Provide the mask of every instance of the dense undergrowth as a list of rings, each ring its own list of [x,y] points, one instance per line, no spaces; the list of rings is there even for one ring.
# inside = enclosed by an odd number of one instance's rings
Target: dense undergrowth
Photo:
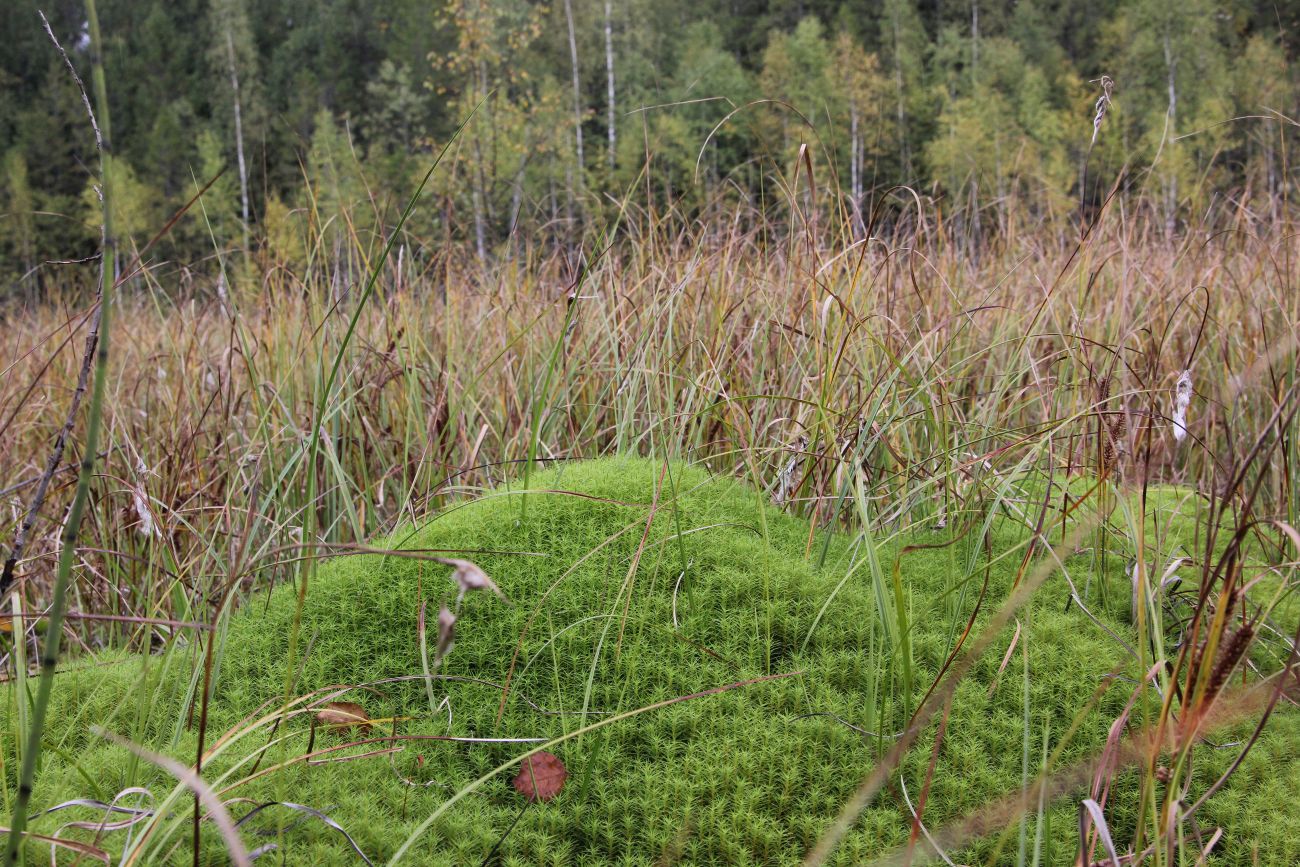
[[[256,594],[221,623],[221,650],[209,710],[206,776],[237,816],[255,803],[288,801],[320,810],[341,826],[373,861],[390,857],[427,817],[454,800],[415,840],[410,856],[427,863],[479,863],[498,843],[502,863],[795,863],[815,844],[865,772],[881,760],[961,641],[968,622],[977,635],[1012,593],[1032,532],[1014,503],[995,498],[984,511],[953,512],[947,526],[901,525],[882,538],[823,530],[771,507],[766,494],[696,466],[621,458],[568,464],[534,475],[526,497],[518,479],[397,531],[386,544],[409,554],[364,554],[334,559],[316,574],[300,617],[305,646],[290,695],[357,701],[378,721],[361,744],[304,759],[307,750],[339,747],[349,738],[312,731],[306,712],[274,723],[285,689],[286,644],[298,609],[294,586]],[[956,688],[932,770],[933,724],[907,755],[895,784],[868,808],[834,855],[834,863],[858,863],[906,844],[919,796],[926,829],[939,829],[1096,756],[1139,678],[1124,549],[1116,545],[1098,569],[1102,533],[1089,532],[1064,551],[1065,558]],[[96,724],[185,761],[196,749],[192,704],[202,645],[176,643],[160,656],[89,658],[58,680],[38,808],[147,787],[122,803],[158,807],[175,780],[91,731]],[[1226,829],[1215,863],[1283,863],[1297,857],[1295,820],[1277,809],[1300,793],[1296,714],[1285,714],[1229,785],[1208,802],[1203,819]],[[1014,863],[1030,844],[1043,863],[1061,863],[1077,848],[1078,800],[1089,793],[1090,779],[1030,808],[1023,838],[994,825],[949,852],[960,863]],[[427,689],[422,673],[419,609],[456,604],[449,569],[418,554],[473,557],[509,598],[470,592],[460,606],[455,645]],[[278,806],[243,828],[251,846],[271,841],[296,863],[350,863],[358,858],[342,834],[318,820]],[[527,809],[509,785],[511,767],[467,788],[536,743],[457,743],[402,738],[449,734],[457,737],[550,739],[572,775],[559,799]],[[1149,529],[1169,554],[1194,546],[1196,498],[1177,488],[1152,490]],[[189,860],[189,799],[176,801],[143,851],[161,863]],[[1228,724],[1198,749],[1194,792],[1202,791],[1236,754],[1243,726]],[[1120,766],[1105,805],[1118,842],[1136,820],[1136,772]],[[581,728],[661,701],[773,675],[790,675],[634,715],[582,734]],[[96,819],[103,811],[79,806],[44,816],[30,830],[48,835],[72,817]],[[128,832],[65,832],[117,852]],[[1152,723],[1159,708],[1148,694],[1130,710],[1135,729]],[[5,766],[13,786],[13,742],[5,741]],[[210,829],[208,855],[221,861],[221,843]],[[9,689],[6,729],[13,723],[16,695]],[[1030,499],[1034,483],[1010,488]]]

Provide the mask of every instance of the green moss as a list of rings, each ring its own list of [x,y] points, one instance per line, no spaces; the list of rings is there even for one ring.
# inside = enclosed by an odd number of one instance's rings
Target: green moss
[[[879,544],[874,573],[853,539],[814,534],[806,521],[779,514],[754,490],[695,468],[625,458],[567,465],[538,475],[527,500],[510,485],[393,535],[390,546],[463,552],[494,578],[513,603],[471,592],[461,605],[456,644],[440,674],[503,683],[520,648],[505,714],[496,722],[500,689],[479,683],[439,680],[434,693],[451,707],[432,714],[422,681],[389,683],[347,695],[377,717],[410,716],[401,733],[553,739],[615,713],[738,681],[789,671],[801,674],[641,714],[554,747],[572,774],[559,799],[526,811],[500,849],[504,864],[652,863],[662,855],[697,864],[795,863],[822,833],[932,682],[982,596],[976,629],[1008,595],[1021,559],[1021,534],[1008,523],[995,525],[992,563],[970,539],[902,554],[901,542]],[[932,828],[1020,787],[1026,731],[1036,773],[1044,735],[1064,764],[1096,751],[1128,694],[1126,685],[1093,697],[1110,675],[1136,675],[1114,635],[1133,640],[1122,621],[1066,605],[1068,586],[1058,574],[1020,615],[1017,651],[999,674],[1014,629],[999,637],[957,692],[925,812]],[[50,753],[37,792],[38,806],[142,785],[164,794],[171,781],[88,732],[91,720],[177,757],[192,758],[196,740],[185,711],[194,647],[149,663],[119,659],[61,677],[55,697]],[[307,591],[296,691],[378,681],[421,672],[417,619],[422,599],[432,612],[457,595],[447,567],[417,559],[365,555],[325,563]],[[416,740],[394,756],[320,765],[294,764],[224,795],[307,804],[328,814],[375,860],[386,858],[448,795],[528,748],[519,744],[466,745]],[[252,597],[227,624],[209,728],[217,734],[283,692],[288,638],[298,597],[295,587]],[[412,854],[419,863],[477,863],[515,819],[521,804],[506,773],[461,800],[429,829]],[[873,803],[836,855],[837,863],[853,863],[906,841],[910,823],[896,791]],[[355,857],[337,831],[307,819],[279,840],[294,861],[354,864]],[[1073,808],[1053,807],[1049,848],[1061,861],[1072,852]],[[1288,844],[1264,825],[1237,839],[1225,818],[1234,854],[1262,844],[1265,861]],[[237,743],[204,773],[217,780],[268,738],[265,729]],[[263,760],[264,767],[305,751],[308,727],[301,719],[287,726],[288,742]],[[904,772],[914,799],[926,774],[932,734],[909,755]],[[912,675],[899,638],[891,579],[896,561],[904,594]],[[295,814],[274,807],[244,832],[297,821]],[[998,843],[973,842],[961,860],[989,859]],[[63,812],[37,820],[34,830],[47,833],[70,817]],[[1066,565],[1084,575],[1094,560],[1086,553]],[[393,769],[432,785],[415,788],[400,783]],[[5,743],[5,773],[14,768],[12,740]],[[866,738],[835,717],[883,735]],[[943,532],[906,541],[948,542]],[[1065,745],[1059,739],[1076,722],[1076,736]],[[1028,705],[1024,693],[1025,649],[1029,668]],[[1014,837],[998,860],[1014,858]]]

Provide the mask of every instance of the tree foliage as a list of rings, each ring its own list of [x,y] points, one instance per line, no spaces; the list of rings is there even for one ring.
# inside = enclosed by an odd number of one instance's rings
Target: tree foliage
[[[185,200],[220,171],[223,178],[155,251],[156,259],[196,267],[235,247],[299,260],[312,245],[347,238],[363,249],[464,117],[479,109],[410,229],[429,242],[454,242],[484,259],[507,253],[522,234],[567,243],[635,197],[648,208],[694,218],[720,203],[746,200],[767,217],[791,204],[788,183],[801,152],[813,168],[818,196],[804,188],[802,205],[860,215],[871,197],[900,183],[970,216],[998,207],[1033,216],[1070,214],[1095,201],[1119,178],[1174,225],[1224,191],[1271,207],[1288,189],[1287,117],[1296,117],[1294,9],[1242,0],[1102,0],[1024,0],[1010,5],[973,2],[728,0],[620,0],[572,0],[574,67],[564,5],[497,0],[104,0],[106,59],[126,192],[123,219],[133,241],[152,235]],[[93,139],[76,88],[36,17],[36,0],[15,0],[0,9],[0,175],[0,275],[12,289],[66,280],[64,261],[92,256],[98,240],[85,203],[93,191]],[[89,66],[80,4],[56,0],[42,7],[75,66]],[[1089,139],[1100,75],[1116,81],[1114,103],[1095,146]],[[574,123],[594,145],[576,162]]]

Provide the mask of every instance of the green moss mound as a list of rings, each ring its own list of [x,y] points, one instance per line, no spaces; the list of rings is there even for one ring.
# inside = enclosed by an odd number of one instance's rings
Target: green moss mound
[[[427,560],[375,555],[338,558],[325,564],[307,589],[293,689],[297,695],[336,685],[376,684],[344,694],[376,718],[402,716],[401,735],[550,739],[657,702],[774,674],[799,673],[632,716],[553,747],[571,774],[558,799],[523,811],[506,771],[458,801],[423,834],[409,856],[417,863],[479,864],[518,817],[496,854],[506,864],[795,864],[823,832],[924,695],[978,605],[977,626],[1007,597],[1021,561],[1022,532],[995,523],[991,559],[982,546],[933,531],[905,541],[936,546],[903,553],[903,542],[829,537],[769,507],[762,493],[696,468],[627,458],[558,466],[536,476],[526,496],[515,483],[453,508],[380,544],[471,559],[495,579],[512,604],[485,592],[468,593],[460,607],[456,643],[433,685],[434,709],[422,679],[392,681],[422,672],[418,617],[457,597],[448,567]],[[925,823],[933,828],[1020,788],[1026,746],[1037,774],[1044,741],[1064,765],[1096,751],[1127,696],[1127,687],[1096,694],[1108,678],[1135,676],[1118,639],[1133,640],[1122,620],[1065,605],[1069,587],[1057,575],[1020,615],[1017,650],[1001,669],[1014,630],[1000,637],[957,691],[929,794]],[[270,733],[264,728],[231,744],[204,772],[229,798],[295,802],[329,814],[375,862],[388,858],[416,827],[453,793],[529,748],[529,744],[406,741],[398,753],[323,764],[293,762],[235,788]],[[192,761],[196,740],[187,698],[194,693],[194,660],[178,649],[159,659],[104,658],[59,679],[47,758],[37,794],[39,808],[82,796],[109,800],[128,785],[169,792],[166,774],[94,736],[90,722],[162,751]],[[299,590],[287,586],[250,599],[227,624],[210,717],[208,743],[284,691],[288,646]],[[251,848],[269,828],[290,863],[357,863],[357,857],[337,829],[277,806],[242,828]],[[881,794],[836,853],[835,863],[857,863],[907,841],[911,823],[898,789]],[[1291,851],[1274,823],[1226,819],[1232,864]],[[1044,864],[1072,857],[1075,811],[1065,804],[1049,809],[1044,827]],[[1017,843],[1012,837],[974,840],[953,856],[968,862],[1015,863]],[[300,717],[274,733],[282,740],[261,761],[262,770],[305,753],[309,726]],[[932,738],[922,739],[904,767],[914,802],[926,775]],[[188,842],[180,821],[158,851],[184,861]],[[900,641],[893,577],[897,562],[910,650]],[[33,830],[47,833],[73,815],[64,811],[37,819]],[[1300,777],[1281,773],[1283,794],[1300,792]],[[219,863],[220,841],[208,831],[204,849]],[[501,686],[509,677],[512,687],[498,723]],[[4,743],[6,774],[15,767],[12,741]],[[1246,792],[1242,809],[1262,807],[1258,793]],[[5,730],[11,731],[16,698],[10,690]],[[1287,752],[1286,738],[1269,741],[1271,755]],[[1066,567],[1086,570],[1086,555]],[[320,734],[317,748],[339,740]]]

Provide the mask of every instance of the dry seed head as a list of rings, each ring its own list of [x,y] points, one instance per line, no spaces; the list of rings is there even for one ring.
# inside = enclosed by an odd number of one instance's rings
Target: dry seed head
[[[1110,425],[1110,435],[1112,440],[1118,443],[1122,442],[1127,435],[1127,413],[1122,409],[1112,414]]]
[[[461,602],[466,593],[475,590],[488,590],[509,604],[509,600],[494,582],[480,567],[468,560],[452,558],[434,558],[438,562],[453,568],[452,578],[458,585],[457,605]],[[440,613],[440,630],[442,618]]]
[[[138,486],[133,489],[133,503],[138,519],[138,530],[141,535],[147,538],[161,538],[161,533],[156,526],[142,486]]]
[[[1197,642],[1193,648],[1190,658],[1188,670],[1192,682],[1199,678],[1199,674],[1203,662],[1206,646],[1206,641],[1202,640]]]
[[[1255,632],[1253,627],[1249,624],[1245,624],[1234,633],[1222,650],[1219,658],[1211,675],[1207,690],[1207,698],[1212,699],[1222,689],[1254,637]]]
[[[1175,386],[1175,406],[1173,416],[1173,424],[1175,440],[1180,442],[1187,437],[1186,416],[1192,394],[1192,383],[1190,369],[1186,369],[1180,375]]]
[[[1116,463],[1117,454],[1124,452],[1124,440],[1127,434],[1127,424],[1126,413],[1121,411],[1113,413],[1107,428],[1108,439],[1107,444],[1107,463],[1112,466]]]
[[[1105,403],[1109,400],[1111,389],[1111,376],[1106,376],[1097,384],[1097,415],[1099,424],[1100,450],[1101,450],[1099,471],[1104,475],[1116,469],[1118,455],[1117,446],[1126,434],[1127,426],[1123,412],[1109,412],[1104,409]]]
[[[1111,378],[1108,374],[1100,380],[1097,385],[1097,400],[1098,404],[1103,404],[1109,399],[1111,386]]]
[[[784,505],[793,488],[794,475],[808,446],[809,442],[807,435],[802,435],[796,443],[792,444],[789,448],[791,455],[787,463],[778,473],[776,489],[773,494],[773,504],[777,506]]]
[[[1095,109],[1094,126],[1091,144],[1095,144],[1100,128],[1110,107],[1114,82],[1110,76],[1103,74],[1100,79],[1094,80],[1095,83],[1099,83],[1102,91],[1096,102]]]
[[[449,653],[454,645],[454,637],[456,617],[444,604],[441,608],[438,617],[438,630],[435,651],[435,660],[440,661]]]
[[[148,503],[148,496],[142,480],[131,487],[134,508],[138,518],[138,527],[139,533],[147,538],[161,538],[162,534],[156,525],[152,511]],[[150,470],[141,457],[137,455],[136,460],[136,469],[138,476],[157,475],[156,471]]]
[[[1245,590],[1239,585],[1229,594],[1224,605],[1223,619],[1225,623],[1231,620],[1239,605],[1245,600]],[[1239,564],[1233,564],[1234,572],[1239,570]],[[1239,572],[1237,577],[1240,578]]]

